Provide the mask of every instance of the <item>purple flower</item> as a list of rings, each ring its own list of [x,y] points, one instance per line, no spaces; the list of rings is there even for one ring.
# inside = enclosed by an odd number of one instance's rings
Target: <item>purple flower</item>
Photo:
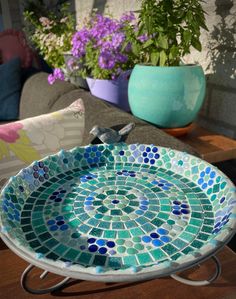
[[[56,80],[53,75],[54,74],[50,74],[49,76],[48,74],[48,82],[50,85],[54,84],[55,80]]]
[[[126,13],[122,15],[120,21],[123,22],[131,22],[135,20],[136,19],[134,14],[131,10],[129,13]]]
[[[112,38],[112,45],[116,50],[120,48],[125,39],[125,37],[124,33],[115,33]]]
[[[141,41],[142,43],[147,41],[148,40],[148,36],[146,32],[145,34],[139,36],[137,39]]]
[[[98,60],[99,66],[103,69],[113,69],[115,66],[115,62],[114,58],[112,54],[108,52],[104,52],[102,53],[101,53]]]

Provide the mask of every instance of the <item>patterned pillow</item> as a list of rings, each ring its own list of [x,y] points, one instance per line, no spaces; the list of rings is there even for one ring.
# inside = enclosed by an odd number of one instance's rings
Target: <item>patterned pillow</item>
[[[61,149],[69,149],[82,144],[84,129],[84,106],[82,100],[78,99],[65,109],[55,112],[23,120],[2,125],[0,125],[0,189],[10,176],[14,175],[22,169],[33,162],[46,156],[57,152]]]

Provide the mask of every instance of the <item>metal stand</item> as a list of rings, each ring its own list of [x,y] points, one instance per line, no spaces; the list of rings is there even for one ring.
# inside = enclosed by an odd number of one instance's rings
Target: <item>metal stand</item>
[[[60,288],[72,278],[68,277],[65,278],[60,282],[51,287],[43,289],[35,289],[31,288],[26,284],[28,283],[27,280],[28,275],[35,266],[31,264],[24,270],[24,271],[21,276],[21,285],[24,290],[32,294],[44,294],[49,293],[53,291],[57,290]],[[48,271],[44,271],[40,276],[41,279],[43,279],[46,277],[49,272]]]
[[[64,278],[61,282],[58,283],[51,287],[43,289],[36,289],[30,288],[27,284],[27,277],[28,275],[35,266],[31,264],[23,271],[21,278],[21,285],[24,290],[32,294],[45,294],[59,289],[68,282],[71,278],[69,277]],[[195,281],[188,279],[183,278],[175,274],[170,275],[172,278],[184,284],[190,285],[193,286],[204,286],[208,285],[214,281],[220,276],[221,272],[221,266],[219,260],[214,256],[211,257],[215,264],[216,268],[213,276],[207,280],[197,281]],[[47,276],[48,272],[49,271],[44,271],[40,276],[41,279],[43,279]]]
[[[212,255],[211,259],[215,262],[215,266],[216,266],[214,275],[209,279],[208,280],[196,281],[195,281],[188,279],[183,278],[175,274],[170,275],[172,278],[184,284],[190,285],[193,286],[204,286],[208,285],[214,281],[220,276],[221,272],[221,266],[219,261],[217,257],[213,256]]]

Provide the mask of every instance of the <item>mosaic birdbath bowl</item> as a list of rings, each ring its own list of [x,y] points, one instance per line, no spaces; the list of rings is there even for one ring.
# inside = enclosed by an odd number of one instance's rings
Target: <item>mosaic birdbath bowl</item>
[[[181,280],[175,273],[190,267],[214,255],[216,251],[228,242],[235,232],[236,218],[236,205],[235,187],[228,178],[215,167],[195,157],[182,152],[152,145],[132,144],[133,145],[117,144],[113,145],[94,145],[75,148],[69,151],[63,151],[35,162],[11,179],[2,191],[0,200],[1,208],[0,213],[1,235],[4,242],[18,255],[32,264],[46,270],[69,278],[110,282],[135,281],[155,278],[170,275],[175,278]],[[215,259],[218,270],[213,279],[219,274],[219,262]]]

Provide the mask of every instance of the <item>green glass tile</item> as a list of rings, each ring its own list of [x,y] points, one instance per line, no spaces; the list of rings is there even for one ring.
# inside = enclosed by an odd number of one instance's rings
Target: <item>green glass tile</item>
[[[182,249],[182,253],[187,254],[190,252],[194,251],[195,250],[191,247],[190,246],[186,247],[183,251]]]
[[[34,230],[36,233],[38,235],[45,232],[48,232],[48,230],[45,225],[40,225],[42,226],[35,227]]]
[[[60,257],[58,255],[52,252],[50,252],[50,253],[46,255],[46,258],[54,260],[56,260]]]
[[[125,190],[119,190],[118,189],[117,194],[122,195],[126,195],[127,193],[127,191]]]
[[[148,233],[154,230],[156,227],[149,223],[145,223],[147,224],[142,225],[142,229],[147,233]]]
[[[80,253],[80,251],[74,249],[70,249],[64,256],[64,258],[69,259],[71,261],[75,261]]]
[[[143,230],[139,228],[133,228],[131,229],[130,230],[130,234],[131,232],[132,236],[139,236],[144,234]]]
[[[69,223],[69,225],[73,228],[74,228],[78,227],[81,223],[82,222],[77,219],[73,219],[75,220],[71,220]]]
[[[111,210],[111,213],[109,214],[113,215],[111,216],[122,215],[122,211],[117,209]],[[99,209],[98,208],[98,210],[99,210]],[[100,212],[101,212],[101,211],[100,210]]]
[[[173,241],[172,242],[173,246],[174,245],[179,249],[181,249],[187,246],[189,244],[187,243],[182,240],[177,238],[178,239],[176,239]]]
[[[195,226],[188,225],[185,230],[185,231],[189,232],[193,234],[197,234],[199,231],[201,229]]]
[[[88,224],[92,226],[97,226],[100,222],[100,221],[94,218],[90,218],[87,223]]]
[[[133,255],[129,256],[126,256],[122,257],[123,263],[124,264],[128,266],[134,266],[138,265],[138,263],[135,256]]]
[[[195,240],[191,243],[191,247],[192,245],[195,249],[196,248],[200,249],[204,244],[203,242],[196,240]]]
[[[93,265],[100,266],[104,266],[106,263],[107,257],[105,256],[99,255],[95,255],[95,257],[93,261]]]
[[[139,202],[137,201],[133,201],[129,203],[130,206],[137,207],[139,206]]]
[[[183,255],[179,253],[177,253],[171,257],[173,259],[171,260],[176,260]]]
[[[142,216],[140,217],[135,220],[138,224],[142,225],[148,222],[148,218],[147,220],[146,218]]]
[[[73,211],[73,206],[68,206],[70,205],[66,206],[63,206],[62,208],[62,212]]]
[[[150,253],[139,253],[138,255],[137,253],[137,258],[139,262],[140,265],[146,264],[151,262],[153,261],[150,255],[148,254]]]
[[[164,221],[158,218],[156,218],[150,222],[157,227],[160,227],[164,222]]]
[[[99,228],[108,229],[110,228],[110,222],[101,221],[99,225],[98,226]]]
[[[118,257],[110,257],[109,260],[108,265],[114,269],[119,269],[122,265],[122,259]]]
[[[158,215],[159,220],[160,219],[167,220],[169,218],[169,214],[164,213],[160,212]]]
[[[207,225],[214,225],[214,219],[204,219],[204,222],[203,223]]]
[[[125,225],[127,229],[133,228],[138,226],[137,225],[135,221],[131,220],[126,222],[125,221]]]
[[[112,222],[112,229],[124,229],[125,228],[123,223],[121,222]]]
[[[90,265],[91,257],[92,259],[93,255],[89,253],[84,252],[83,251],[79,257],[78,257],[77,261],[85,265]]]
[[[151,220],[156,217],[156,213],[150,212],[148,211],[144,213],[144,216]]]
[[[88,233],[91,228],[91,227],[85,224],[79,226],[79,230],[83,233]]]
[[[34,232],[29,232],[31,233],[27,233],[25,236],[26,240],[29,241],[37,238]]]
[[[203,218],[203,217],[202,213],[193,212],[191,215],[193,218]]]
[[[105,197],[107,196],[103,194],[100,194],[96,195],[96,198],[103,199],[107,198]]]
[[[57,253],[59,256],[63,256],[64,254],[68,249],[68,247],[60,243],[58,246],[53,249],[53,251]]]
[[[193,241],[195,237],[196,236],[186,232],[183,232],[179,237],[184,240],[188,242],[189,243]]]
[[[161,206],[161,209],[159,210],[166,212],[164,211],[169,212],[171,211],[171,207],[169,206],[163,206],[165,205]]]
[[[56,240],[54,239],[50,239],[46,241],[45,244],[49,249],[51,249],[60,243]]]
[[[124,230],[122,231],[118,231],[118,238],[125,239],[126,238],[130,238],[131,237],[129,231]]]
[[[94,228],[90,231],[90,235],[94,236],[99,237],[102,235],[103,231],[103,230],[96,228]]]
[[[49,250],[47,247],[42,246],[39,248],[35,249],[35,250],[37,253],[46,254],[50,251]]]
[[[137,197],[137,196],[133,194],[129,194],[125,196],[130,200],[138,198]]]
[[[36,240],[28,242],[30,246],[34,249],[40,247],[38,246],[42,246],[41,245],[38,240]]]
[[[47,240],[51,239],[51,237],[52,237],[50,233],[46,232],[38,236],[41,241],[44,242]]]
[[[201,226],[203,223],[203,221],[198,219],[190,219],[189,225],[190,224],[194,225],[200,227],[201,227]]]
[[[174,246],[170,244],[167,244],[161,248],[169,255],[175,254],[178,250]]]
[[[209,235],[202,233],[201,233],[196,237],[201,240],[207,241],[209,237]]]
[[[202,232],[211,233],[212,233],[213,228],[209,226],[204,225],[201,230]]]
[[[32,223],[31,222],[31,218],[21,218],[21,225],[24,225]]]
[[[155,261],[158,261],[163,259],[167,257],[166,253],[162,250],[160,249],[153,249],[155,250],[151,250],[150,253],[153,257]]]
[[[82,223],[91,218],[90,217],[87,213],[82,214],[78,215],[79,221],[80,219]]]

